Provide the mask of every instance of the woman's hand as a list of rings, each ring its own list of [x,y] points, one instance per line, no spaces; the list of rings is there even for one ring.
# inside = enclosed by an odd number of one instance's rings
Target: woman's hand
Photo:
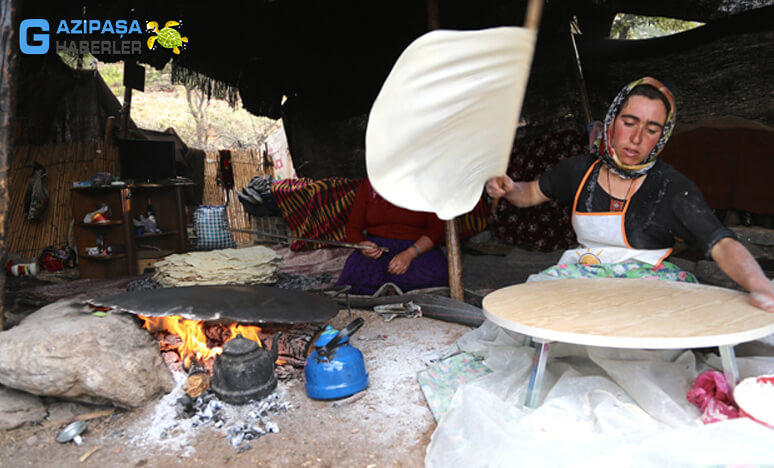
[[[507,176],[502,176],[502,178],[495,178],[488,180],[485,187],[487,194],[493,198],[503,198],[513,205],[521,208],[533,206],[549,201],[549,198],[544,195],[540,189],[538,180],[527,182],[515,182]]]
[[[774,284],[772,284],[772,287],[768,289],[760,291],[751,291],[749,296],[749,300],[752,305],[763,310],[767,312],[774,313]]]
[[[503,198],[514,189],[514,182],[506,174],[505,176],[489,179],[485,186],[488,195],[493,198]]]
[[[370,248],[359,251],[365,256],[372,259],[377,259],[383,254],[383,250],[379,246],[373,242],[365,240],[367,241],[359,242],[361,246],[369,247]]]
[[[759,264],[746,248],[737,240],[727,237],[717,242],[712,248],[710,254],[712,258],[725,273],[732,279],[750,292],[748,299],[752,305],[767,312],[774,313],[774,282],[766,277]]]
[[[418,256],[415,250],[411,247],[403,251],[393,257],[388,266],[387,273],[398,275],[406,273],[411,263],[416,256]]]

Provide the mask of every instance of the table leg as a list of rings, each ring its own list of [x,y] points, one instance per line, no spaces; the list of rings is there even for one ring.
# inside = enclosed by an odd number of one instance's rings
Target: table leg
[[[732,345],[727,345],[725,346],[719,346],[719,349],[721,357],[724,376],[732,389],[734,388],[739,379],[739,373],[734,350]]]
[[[534,358],[533,362],[533,366],[527,391],[525,406],[529,408],[536,408],[540,399],[548,354],[549,354],[550,342],[532,338],[536,346]]]

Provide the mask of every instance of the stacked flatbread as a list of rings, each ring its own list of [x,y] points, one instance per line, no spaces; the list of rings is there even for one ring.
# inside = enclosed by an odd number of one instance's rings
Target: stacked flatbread
[[[246,284],[275,283],[283,257],[263,245],[239,249],[227,249],[171,255],[155,264],[156,273],[153,279],[164,287],[177,287],[201,285]]]

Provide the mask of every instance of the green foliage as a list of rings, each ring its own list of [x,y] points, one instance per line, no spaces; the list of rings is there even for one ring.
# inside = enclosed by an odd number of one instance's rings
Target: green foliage
[[[261,147],[268,135],[276,126],[276,121],[265,117],[257,117],[244,110],[239,102],[236,108],[232,108],[225,100],[215,99],[205,102],[201,109],[206,115],[194,116],[186,98],[185,86],[171,84],[171,64],[168,63],[161,71],[145,65],[145,92],[134,91],[132,95],[131,117],[139,127],[159,131],[172,127],[188,145],[207,150],[231,148]],[[105,63],[97,60],[89,54],[81,57],[64,52],[59,56],[72,68],[96,69],[119,101],[123,102],[124,97],[123,74],[123,62]],[[197,118],[202,122],[197,135]],[[201,96],[199,91],[191,90],[196,93]]]
[[[239,104],[235,110],[225,100],[213,99],[205,107],[205,117],[206,135],[197,135],[197,125],[186,98],[185,86],[171,84],[171,65],[167,64],[162,71],[146,66],[145,92],[134,91],[132,96],[131,117],[139,127],[160,131],[172,127],[188,145],[207,150],[246,147],[260,147],[276,124],[274,120],[253,115],[243,109]],[[96,62],[96,67],[119,101],[123,101],[124,94],[122,62],[112,63]],[[206,142],[197,146],[197,141]]]
[[[116,88],[123,87],[123,65],[121,62],[111,63],[106,63],[98,62],[98,70],[103,79],[111,89]]]
[[[614,39],[642,39],[665,36],[674,34],[689,30],[703,25],[703,23],[679,20],[671,18],[642,16],[618,13],[612,24],[610,32],[610,37]]]

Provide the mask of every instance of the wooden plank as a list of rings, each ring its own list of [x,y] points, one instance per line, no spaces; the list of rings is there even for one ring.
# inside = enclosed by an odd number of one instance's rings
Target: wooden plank
[[[108,416],[112,416],[116,412],[116,408],[111,408],[104,410],[100,410],[87,413],[71,417],[47,422],[43,424],[42,428],[46,428],[64,425],[77,421],[86,421],[102,417]]]

